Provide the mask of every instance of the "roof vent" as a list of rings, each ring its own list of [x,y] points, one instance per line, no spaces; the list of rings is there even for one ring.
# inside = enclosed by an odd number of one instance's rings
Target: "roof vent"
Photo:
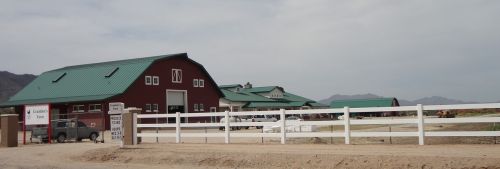
[[[66,72],[64,73],[59,76],[57,77],[59,78],[57,78],[53,80],[52,79],[52,83],[56,83],[62,79],[67,73]]]
[[[111,71],[104,77],[108,78],[111,77],[113,74],[119,70],[119,67],[114,68],[112,71]]]

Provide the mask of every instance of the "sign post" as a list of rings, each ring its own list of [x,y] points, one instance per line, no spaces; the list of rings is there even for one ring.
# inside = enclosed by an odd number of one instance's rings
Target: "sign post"
[[[25,105],[24,108],[23,118],[24,116],[23,123],[23,144],[26,144],[26,125],[48,125],[47,129],[48,141],[50,144],[51,142],[51,135],[52,129],[50,115],[50,104],[39,104],[37,105]]]
[[[114,102],[116,103],[109,103],[109,110],[108,114],[110,114],[110,127],[112,140],[116,141],[120,141],[120,147],[123,147],[123,117],[122,115],[124,111],[124,103]]]

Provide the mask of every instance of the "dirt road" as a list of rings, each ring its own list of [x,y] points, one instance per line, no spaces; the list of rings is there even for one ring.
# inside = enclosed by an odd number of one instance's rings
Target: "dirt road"
[[[144,144],[137,146],[132,146],[122,149],[113,144],[84,143],[22,146],[18,148],[0,148],[0,168],[94,168],[98,169],[121,168],[234,168],[500,168],[500,146],[496,145],[432,145],[428,146],[408,145],[315,145],[311,144],[275,145],[242,144]]]

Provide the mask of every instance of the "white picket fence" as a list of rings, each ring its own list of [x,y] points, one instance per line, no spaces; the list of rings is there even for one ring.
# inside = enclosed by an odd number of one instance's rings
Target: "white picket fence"
[[[419,137],[419,145],[424,145],[424,137],[431,137],[458,136],[500,136],[500,131],[424,131],[424,124],[465,123],[491,123],[500,122],[500,117],[478,117],[456,118],[424,118],[423,111],[438,110],[477,109],[489,109],[500,108],[500,103],[492,103],[490,104],[472,104],[450,105],[420,105],[412,106],[390,107],[355,108],[327,109],[293,110],[263,111],[241,112],[192,113],[160,114],[134,114],[134,132],[139,128],[176,128],[176,133],[139,133],[135,132],[134,137],[135,141],[139,137],[165,137],[176,138],[176,143],[180,143],[182,138],[196,138],[219,137],[225,138],[225,143],[230,143],[230,138],[266,138],[268,137],[281,138],[281,144],[286,144],[286,138],[311,137],[345,137],[345,144],[350,144],[351,137]],[[230,123],[228,119],[223,123],[181,123],[181,117],[212,117],[216,116],[228,118],[232,116],[263,115],[279,115],[281,119],[285,119],[285,115],[299,115],[326,114],[335,113],[344,115],[344,120],[320,121],[301,121],[293,125],[337,125],[344,126],[344,132],[334,132],[330,133],[324,132],[297,132],[287,133],[285,128],[287,120],[281,120],[277,122],[234,122]],[[367,125],[374,124],[378,125],[387,124],[417,124],[419,130],[411,132],[352,132],[350,128],[353,125]],[[418,112],[416,118],[400,119],[381,119],[355,120],[349,118],[350,113],[373,112],[393,112],[395,111],[401,112],[414,111]],[[236,126],[275,126],[280,125],[280,133],[232,133],[228,128]],[[225,127],[225,133],[182,133],[182,128],[201,128],[203,127]],[[138,119],[146,119],[149,118],[175,118],[177,123],[169,124],[137,124]]]

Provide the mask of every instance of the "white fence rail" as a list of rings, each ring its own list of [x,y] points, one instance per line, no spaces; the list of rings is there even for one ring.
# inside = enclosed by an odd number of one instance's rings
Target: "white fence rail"
[[[176,143],[180,143],[182,138],[186,138],[221,137],[225,138],[225,143],[230,143],[230,139],[235,137],[246,138],[269,137],[281,138],[281,144],[286,144],[286,138],[309,137],[345,137],[345,144],[350,144],[350,137],[419,137],[419,145],[424,145],[424,137],[461,136],[500,136],[500,131],[442,131],[426,132],[424,129],[425,124],[448,123],[491,123],[500,122],[500,117],[478,117],[456,118],[424,118],[423,112],[431,110],[481,109],[485,109],[500,108],[500,103],[492,103],[490,104],[472,104],[450,105],[423,105],[396,107],[351,108],[347,107],[339,109],[288,110],[266,111],[240,112],[195,113],[157,114],[134,114],[134,125],[136,129],[141,128],[176,128],[176,133],[136,133],[134,139],[138,137],[167,137],[176,138]],[[321,121],[306,121],[294,122],[295,125],[337,125],[344,126],[344,133],[336,132],[329,133],[321,132],[293,132],[287,133],[286,128],[287,124],[287,120],[281,120],[277,122],[231,122],[227,120],[223,123],[181,123],[181,117],[211,117],[218,116],[227,119],[231,116],[264,115],[279,115],[281,119],[285,119],[285,115],[295,115],[300,114],[304,115],[319,114],[324,114],[329,113],[344,114],[343,120]],[[419,130],[407,132],[352,132],[350,128],[353,125],[367,125],[372,124],[378,125],[383,124],[417,124]],[[369,112],[390,112],[417,111],[417,118],[399,119],[354,120],[349,119],[350,113]],[[231,133],[230,128],[236,126],[280,126],[280,133]],[[182,133],[182,128],[191,128],[194,127],[223,127],[226,129],[224,133]],[[176,123],[166,124],[138,124],[138,119],[147,119],[150,118],[175,118]]]

